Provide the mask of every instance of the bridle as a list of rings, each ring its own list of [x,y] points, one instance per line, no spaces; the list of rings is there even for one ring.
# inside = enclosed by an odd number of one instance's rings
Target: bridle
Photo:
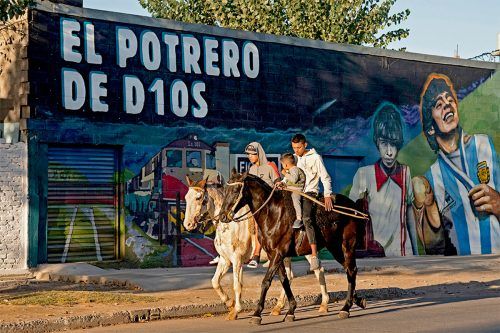
[[[237,199],[231,209],[226,212],[225,215],[229,220],[229,222],[233,221],[234,222],[239,222],[250,217],[254,216],[261,210],[265,207],[272,197],[277,187],[273,186],[272,190],[268,197],[262,205],[256,211],[252,212],[249,210],[237,218],[233,218],[236,213],[235,210],[238,205],[243,197],[243,192],[245,183],[242,181],[238,181],[230,183],[226,183],[227,186],[235,186],[242,185]],[[220,215],[223,213],[221,212],[218,214]]]
[[[212,215],[209,208],[206,206],[208,206],[208,202],[209,196],[206,187],[194,186],[189,186],[190,189],[193,189],[202,193],[203,193],[203,200],[201,204],[202,209],[204,208],[202,207],[207,207],[206,212],[201,213],[203,212],[200,209],[200,215],[201,217],[208,213],[209,218],[207,219],[203,219],[198,221],[194,221],[199,225],[205,222],[212,221],[215,223],[220,215],[220,211],[218,215]]]
[[[235,210],[237,206],[240,202],[243,196],[244,184],[244,182],[238,181],[237,182],[227,183],[226,182],[226,186],[236,186],[241,185],[240,191],[237,199],[229,211],[225,214],[229,219],[230,221],[233,220],[230,216],[230,214],[235,214]],[[245,214],[248,213],[247,211]]]

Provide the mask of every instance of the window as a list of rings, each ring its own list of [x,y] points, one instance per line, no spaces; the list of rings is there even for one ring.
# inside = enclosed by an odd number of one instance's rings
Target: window
[[[178,150],[167,150],[166,154],[167,160],[167,167],[182,167],[182,151]]]
[[[186,154],[186,161],[187,167],[202,168],[202,162],[201,155],[201,151],[187,151]]]
[[[212,153],[207,152],[206,155],[206,168],[209,169],[215,170],[216,168],[216,162],[215,155]]]

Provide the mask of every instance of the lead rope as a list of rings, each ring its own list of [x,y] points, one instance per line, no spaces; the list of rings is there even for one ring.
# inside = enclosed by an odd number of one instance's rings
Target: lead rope
[[[337,205],[334,206],[340,209],[333,208],[332,211],[344,215],[352,217],[357,219],[368,220],[369,218],[368,214],[363,213],[355,209],[348,207]],[[284,190],[294,193],[296,193],[312,201],[325,208],[324,204],[315,198],[302,192],[295,190],[285,188]],[[273,194],[277,187],[275,185],[269,196],[262,206],[250,215],[249,217],[252,217],[265,207],[264,206],[270,201]],[[242,196],[244,183],[242,182],[227,183],[228,186],[242,185],[237,202],[233,205],[233,211]],[[241,216],[237,218],[231,220],[237,222],[242,220],[252,211],[247,211],[246,213]],[[342,210],[352,211],[348,212]]]
[[[368,220],[369,218],[368,214],[363,213],[355,209],[348,207],[338,205],[334,205],[334,207],[354,212],[354,214],[333,208],[332,211],[336,212],[340,214],[345,215],[359,219]],[[285,188],[284,190],[294,193],[298,194],[316,203],[324,208],[325,208],[325,204],[324,203],[309,195],[300,191]]]

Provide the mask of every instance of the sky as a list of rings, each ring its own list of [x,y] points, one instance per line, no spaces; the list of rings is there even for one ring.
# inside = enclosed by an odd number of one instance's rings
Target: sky
[[[453,57],[458,44],[458,55],[462,58],[470,58],[486,52],[492,51],[500,47],[497,43],[497,35],[500,31],[500,0],[398,0],[393,8],[393,13],[408,8],[411,12],[409,18],[398,27],[410,28],[410,36],[402,41],[391,43],[388,48],[393,49],[399,49],[405,47],[408,52],[412,52]],[[138,0],[84,0],[84,7],[120,12],[138,15],[150,15],[145,9],[140,6]]]

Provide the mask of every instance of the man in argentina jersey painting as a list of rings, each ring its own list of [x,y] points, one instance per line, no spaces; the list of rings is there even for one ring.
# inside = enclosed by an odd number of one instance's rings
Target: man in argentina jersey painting
[[[437,158],[425,175],[413,180],[415,197],[427,197],[427,202],[436,201],[434,205],[423,205],[424,212],[419,216],[431,225],[441,225],[444,229],[444,234],[447,239],[445,253],[462,255],[477,254],[500,253],[500,196],[498,192],[500,185],[500,172],[497,154],[491,138],[486,135],[465,133],[459,123],[458,99],[450,79],[445,75],[433,73],[429,75],[424,85],[420,100],[420,109],[423,132],[430,146],[437,154]],[[441,217],[441,222],[437,221]]]

